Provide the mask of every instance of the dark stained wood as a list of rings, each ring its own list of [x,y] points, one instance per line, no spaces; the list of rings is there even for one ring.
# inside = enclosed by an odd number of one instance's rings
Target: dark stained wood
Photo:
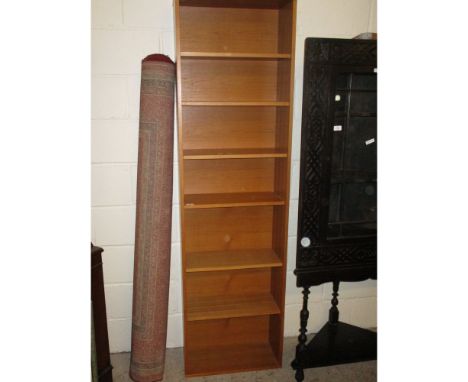
[[[97,359],[98,375],[99,382],[112,382],[112,367],[110,359],[106,309],[104,289],[104,285],[102,263],[102,255],[103,249],[99,247],[94,246],[91,243],[91,298],[92,302],[94,326],[96,350]]]
[[[303,361],[304,368],[324,367],[325,366],[374,360],[377,358],[377,333],[351,325],[342,322],[338,322],[334,325],[327,322],[321,329],[312,339],[307,346],[314,351],[309,351]],[[295,378],[298,381],[302,380]]]
[[[304,368],[375,359],[376,355],[376,335],[366,330],[339,322],[338,291],[340,281],[359,281],[377,277],[376,189],[377,183],[376,158],[376,82],[377,44],[376,40],[307,38],[305,48],[303,105],[301,141],[301,167],[296,265],[297,286],[304,288],[303,308],[300,314],[301,324],[295,358],[291,365],[295,371],[295,381],[304,381]],[[306,336],[309,313],[307,309],[308,288],[327,282],[333,282],[333,291],[328,322],[308,345]]]
[[[347,76],[353,73],[375,77],[377,41],[368,40],[323,39],[309,38],[306,41],[301,149],[301,171],[299,205],[297,254],[295,271],[298,286],[310,286],[332,281],[358,281],[376,276],[376,230],[371,231],[366,235],[330,236],[330,229],[334,224],[329,224],[330,208],[330,184],[334,182],[353,183],[365,182],[376,185],[375,151],[371,152],[367,163],[361,164],[370,168],[354,167],[359,163],[353,158],[347,162],[342,153],[345,147],[340,140],[334,140],[353,129],[348,120],[341,119],[341,109],[349,120],[353,108],[341,106],[342,102],[346,103],[354,89],[354,85],[338,83],[342,72]],[[340,102],[336,100],[336,95],[343,86],[350,89],[349,95],[343,95]],[[301,245],[301,238],[309,238],[310,245]],[[334,125],[342,126],[343,131],[335,132]],[[341,159],[338,164],[332,160],[336,157]],[[343,224],[349,223],[349,219],[342,218]],[[361,136],[362,147],[366,147],[364,140]],[[353,104],[359,106],[359,97]],[[364,104],[365,108],[376,106]],[[375,119],[371,122],[375,127]],[[357,223],[368,221],[363,219]]]

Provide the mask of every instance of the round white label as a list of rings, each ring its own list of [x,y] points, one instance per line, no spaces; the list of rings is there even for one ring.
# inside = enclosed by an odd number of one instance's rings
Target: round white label
[[[304,247],[309,247],[311,243],[310,239],[307,237],[303,237],[301,240],[301,245]]]

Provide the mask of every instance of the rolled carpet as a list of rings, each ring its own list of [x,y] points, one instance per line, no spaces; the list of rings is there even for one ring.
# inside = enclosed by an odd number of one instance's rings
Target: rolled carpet
[[[137,184],[136,228],[135,239],[133,292],[132,333],[130,376],[134,381],[141,382],[159,381],[163,378],[167,330],[168,298],[170,269],[171,231],[172,212],[174,115],[175,65],[167,56],[156,54],[146,57],[142,62]]]

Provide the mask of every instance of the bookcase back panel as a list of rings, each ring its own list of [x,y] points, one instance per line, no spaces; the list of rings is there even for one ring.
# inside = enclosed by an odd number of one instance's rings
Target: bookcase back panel
[[[244,345],[267,342],[269,334],[269,316],[257,316],[253,317],[246,317],[200,321],[188,322],[189,332],[187,339],[187,344],[190,348],[199,349],[222,346]]]
[[[180,14],[181,23],[180,27],[181,51],[218,52],[242,52],[267,53],[276,52],[278,48],[278,28],[279,12],[275,9],[229,8],[216,7],[181,7]]]
[[[242,370],[256,370],[280,367],[281,362],[275,353],[276,346],[269,341],[272,331],[278,329],[271,327],[271,316],[258,316],[254,317],[233,318],[217,320],[187,322],[187,334],[185,344],[186,350],[186,373],[194,376],[234,372]]]
[[[269,158],[264,159],[230,159],[216,160],[186,161],[185,166],[185,176],[184,181],[186,194],[219,193],[262,192],[274,192],[275,159]]]
[[[184,149],[252,148],[271,148],[275,147],[276,122],[276,116],[278,108],[274,107],[184,107],[182,117],[184,122],[183,129]]]
[[[271,272],[268,268],[266,269],[253,269],[229,271],[198,273],[193,273],[187,276],[187,288],[188,304],[192,300],[196,301],[198,297],[215,296],[226,296],[226,301],[231,296],[242,296],[262,294],[266,294],[270,292]]]
[[[282,359],[283,335],[277,335],[283,331],[284,319],[284,311],[283,314],[270,316],[269,325],[269,344],[270,344],[277,362],[281,365]]]
[[[186,59],[182,63],[181,71],[182,75],[182,101],[189,101],[275,101],[288,100],[286,93],[282,99],[278,99],[277,82],[278,60],[255,60],[233,59],[226,60]]]
[[[230,250],[271,248],[272,239],[273,207],[267,206],[256,207],[216,208],[210,209],[188,210],[185,213],[185,247],[187,253],[194,252],[224,250]]]

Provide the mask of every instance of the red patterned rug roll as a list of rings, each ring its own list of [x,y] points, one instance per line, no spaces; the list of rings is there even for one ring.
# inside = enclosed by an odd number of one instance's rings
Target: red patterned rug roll
[[[171,239],[173,172],[173,142],[175,74],[175,65],[167,56],[155,54],[147,57],[142,61],[142,71],[140,105],[139,142],[137,188],[136,227],[134,261],[132,348],[130,368],[130,376],[134,381],[141,382],[159,381],[163,378],[166,346]]]

